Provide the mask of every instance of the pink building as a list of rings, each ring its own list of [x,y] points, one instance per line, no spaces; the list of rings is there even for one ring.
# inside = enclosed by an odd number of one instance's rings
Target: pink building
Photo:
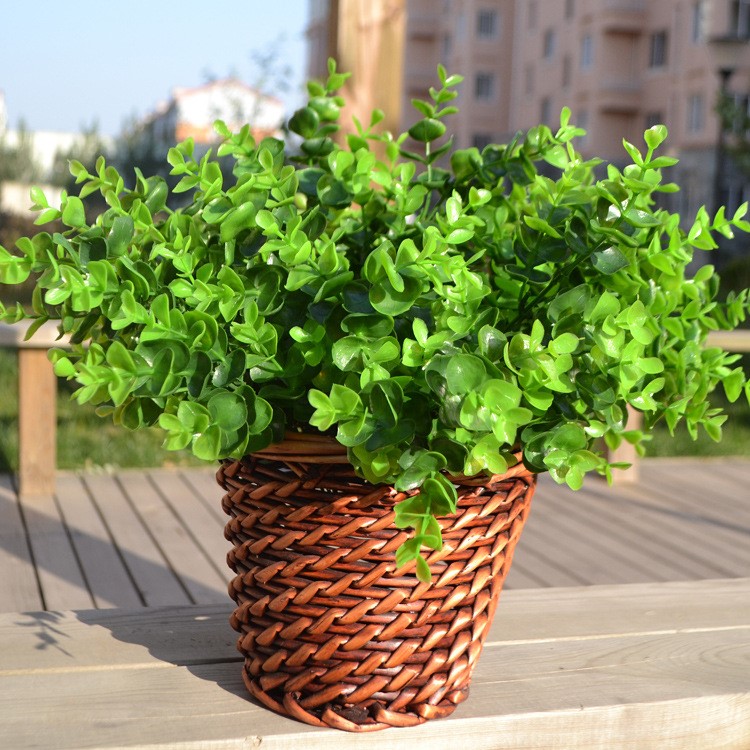
[[[729,36],[747,40],[750,35],[750,0],[311,0],[309,73],[322,76],[327,55],[339,56],[342,36],[356,32],[361,40],[374,32],[377,24],[347,26],[347,20],[362,7],[380,7],[384,18],[397,19],[401,50],[394,39],[384,57],[403,61],[385,92],[382,84],[360,99],[382,106],[400,90],[400,108],[392,129],[405,130],[415,116],[409,100],[425,96],[429,86],[435,84],[437,63],[465,77],[458,102],[461,111],[449,123],[459,148],[507,139],[513,132],[541,122],[555,126],[562,106],[571,107],[574,121],[589,132],[578,145],[584,156],[597,155],[618,163],[627,158],[621,146],[622,138],[640,144],[643,130],[656,123],[665,123],[671,131],[667,149],[682,160],[671,176],[684,187],[673,208],[690,215],[702,204],[713,206],[719,132],[715,106],[720,88],[719,63],[708,40]],[[734,60],[727,88],[746,103],[750,89],[750,45],[745,44]],[[735,206],[748,197],[744,180],[725,159],[719,200]],[[370,65],[380,64],[371,56]]]

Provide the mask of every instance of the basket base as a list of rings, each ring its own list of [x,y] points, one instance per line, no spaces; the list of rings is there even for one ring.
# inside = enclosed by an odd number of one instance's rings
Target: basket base
[[[243,672],[243,680],[250,694],[263,705],[278,714],[317,727],[330,728],[357,733],[377,731],[393,727],[407,727],[416,726],[432,719],[445,718],[452,714],[458,705],[469,697],[469,686],[449,692],[438,704],[425,703],[414,706],[410,712],[388,710],[384,702],[374,701],[368,705],[348,705],[343,703],[335,707],[329,704],[323,707],[322,711],[314,713],[300,705],[301,693],[281,693],[276,697],[269,691],[264,690],[257,679],[244,667]]]

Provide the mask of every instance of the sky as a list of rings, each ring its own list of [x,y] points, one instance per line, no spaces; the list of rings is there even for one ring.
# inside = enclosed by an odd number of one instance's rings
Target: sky
[[[76,132],[96,125],[100,134],[116,137],[131,118],[144,116],[169,97],[173,88],[198,86],[211,79],[235,75],[248,84],[257,85],[264,73],[253,60],[256,55],[273,56],[271,71],[291,67],[287,93],[270,86],[265,87],[286,102],[290,113],[302,103],[306,64],[304,31],[308,14],[308,0],[241,0],[231,3],[208,0],[129,0],[120,3],[109,0],[39,0],[12,3],[12,10],[5,7],[0,24],[0,90],[4,91],[9,128],[16,128],[22,119],[29,130]]]

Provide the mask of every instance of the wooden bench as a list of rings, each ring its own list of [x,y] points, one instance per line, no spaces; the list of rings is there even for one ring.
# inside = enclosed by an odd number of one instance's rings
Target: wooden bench
[[[310,727],[276,715],[250,701],[241,679],[241,665],[227,621],[229,606],[210,606],[0,615],[0,735],[2,746],[16,750],[130,749],[304,750],[428,748],[432,750],[538,749],[745,750],[750,746],[750,578],[729,580],[508,591],[504,594],[472,684],[470,698],[450,717],[413,728],[357,735]]]
[[[49,348],[66,344],[58,338],[56,322],[49,321],[28,341],[24,341],[28,325],[26,321],[13,325],[0,323],[0,347],[17,348],[19,357],[19,492],[24,495],[48,495],[54,492],[56,457],[56,380],[46,353]],[[626,443],[608,455],[611,461],[630,463],[631,469],[614,473],[617,484],[638,482],[638,457],[632,445]],[[716,332],[709,337],[709,344],[736,352],[750,352],[750,330],[728,332]],[[629,427],[636,430],[641,424],[639,414],[631,409]]]

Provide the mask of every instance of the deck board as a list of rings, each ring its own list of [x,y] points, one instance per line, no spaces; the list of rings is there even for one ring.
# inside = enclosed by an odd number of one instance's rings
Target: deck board
[[[241,679],[241,665],[227,621],[228,606],[183,607],[0,615],[0,733],[9,748],[51,750],[142,748],[172,750],[202,747],[229,750],[248,748],[324,750],[371,750],[382,747],[448,750],[458,744],[480,750],[555,748],[587,748],[591,750],[674,750],[745,749],[750,739],[750,579],[508,591],[504,595],[475,671],[469,698],[449,718],[406,729],[356,735],[312,727],[273,714],[250,700]]]
[[[113,476],[93,475],[84,478],[84,483],[109,529],[116,529],[117,542],[125,565],[129,571],[142,599],[147,606],[190,604],[191,600],[172,569],[164,564],[164,558],[148,529],[129,502],[120,485]]]
[[[198,604],[220,603],[227,599],[226,584],[230,572],[224,563],[229,544],[225,541],[220,559],[209,560],[203,548],[196,543],[194,535],[189,532],[157,486],[151,481],[150,473],[129,472],[121,475],[121,486],[155,537],[166,567],[178,573],[182,585],[192,602]],[[198,534],[219,536],[213,525],[209,528]],[[226,572],[217,569],[222,563]]]
[[[94,600],[81,567],[80,562],[54,496],[49,494],[23,498],[23,512],[45,608],[49,610],[64,609],[83,609],[95,606]]]
[[[114,538],[106,526],[80,478],[73,475],[64,475],[57,478],[56,493],[62,513],[95,603],[98,608],[117,607],[137,607],[145,605],[122,559]],[[112,532],[117,533],[120,529],[114,528]]]
[[[207,468],[124,470],[110,476],[59,472],[55,497],[17,498],[8,477],[0,478],[0,611],[153,606],[183,604],[220,604],[227,601],[226,586],[231,574],[225,563],[229,545],[223,537],[224,517],[214,467]],[[750,577],[750,459],[644,459],[639,484],[610,487],[594,476],[576,493],[553,483],[549,476],[542,476],[506,585],[509,589]]]
[[[0,477],[0,602],[5,611],[21,611],[43,607],[43,603],[35,571],[34,564],[17,498],[8,477]]]

